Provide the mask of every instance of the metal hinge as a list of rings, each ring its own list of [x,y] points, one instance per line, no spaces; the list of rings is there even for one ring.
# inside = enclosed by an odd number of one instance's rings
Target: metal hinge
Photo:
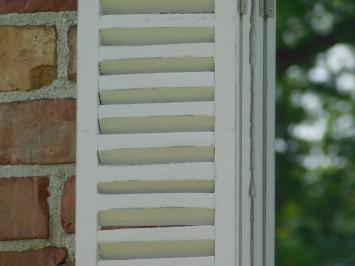
[[[247,8],[247,0],[238,0],[238,7],[239,13],[242,17],[246,12]]]
[[[275,1],[273,0],[260,0],[260,16],[264,17],[265,18],[270,18],[274,17],[275,9]]]

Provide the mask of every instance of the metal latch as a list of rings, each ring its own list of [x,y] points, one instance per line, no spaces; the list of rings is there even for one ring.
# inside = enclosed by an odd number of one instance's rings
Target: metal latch
[[[275,9],[274,4],[275,6],[275,1],[273,0],[260,0],[260,16],[267,18],[271,18],[274,17]]]
[[[247,0],[238,0],[238,5],[239,13],[242,17],[246,12],[247,8]]]

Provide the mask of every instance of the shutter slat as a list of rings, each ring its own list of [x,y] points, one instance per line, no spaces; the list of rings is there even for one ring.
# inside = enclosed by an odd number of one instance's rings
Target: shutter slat
[[[151,88],[139,89],[117,90],[106,90],[100,92],[100,100],[102,105],[111,104],[127,104],[150,103],[156,103],[179,102],[189,102],[210,101],[214,101],[214,88],[210,87],[194,87],[196,88],[188,87],[182,88]]]
[[[210,180],[169,180],[161,181],[118,181],[102,183],[98,183],[98,189],[99,193],[108,194],[137,194],[160,193],[214,193],[214,181]]]
[[[100,130],[101,134],[123,134],[146,133],[157,133],[180,132],[210,132],[214,131],[214,116],[182,115],[177,115],[175,116],[161,116],[127,117],[107,118],[103,118],[99,120]]]
[[[102,230],[98,232],[98,242],[108,242],[131,241],[154,241],[163,240],[167,241],[172,240],[213,240],[215,232],[214,230],[214,226],[191,226],[189,227],[179,227],[157,228],[145,228],[129,229],[107,230]]]
[[[214,257],[209,256],[211,257],[205,257],[183,258],[179,258],[157,259],[143,259],[131,260],[119,261],[119,266],[143,266],[141,265],[148,266],[180,266],[184,265],[189,266],[214,266]],[[107,260],[105,261],[99,261],[98,265],[101,266],[117,266],[118,264],[117,260]]]
[[[135,134],[113,135],[98,135],[98,151],[116,149],[141,148],[166,147],[197,146],[212,146],[214,142],[214,134],[210,132],[197,132],[187,133],[184,132],[180,133],[166,133],[144,134]]]
[[[199,43],[214,42],[214,29],[209,27],[150,27],[148,28],[116,28],[102,29],[100,33],[101,44],[104,46],[111,45],[118,45],[122,46],[127,45],[156,45],[167,44],[190,43]]]
[[[214,57],[214,43],[199,43],[197,44],[173,44],[161,45],[139,46],[100,46],[100,60],[116,60],[121,59],[144,58],[168,58],[191,57]]]
[[[109,15],[101,16],[100,23],[100,29],[117,28],[137,28],[172,27],[214,27],[214,14],[143,14],[141,15]]]
[[[211,145],[206,147],[174,147],[152,148],[130,149],[118,149],[103,151],[99,151],[98,154],[100,161],[101,165],[139,165],[154,164],[173,163],[196,162],[214,162],[214,149]]]
[[[103,75],[130,74],[149,73],[166,73],[183,72],[210,71],[214,71],[214,62],[212,57],[183,57],[179,58],[156,58],[134,59],[108,60],[100,62],[100,73]]]
[[[150,13],[165,13],[169,12],[174,13],[213,13],[215,4],[214,5],[214,0],[181,0],[177,1],[173,0],[120,0],[121,1],[113,0],[101,0],[102,13],[107,14],[121,14]]]
[[[150,180],[214,180],[214,171],[215,167],[214,163],[206,163],[192,163],[170,164],[154,165],[132,166],[98,166],[98,182],[124,181],[135,180],[147,181]]]
[[[214,225],[215,210],[207,208],[179,207],[161,207],[157,208],[130,208],[112,209],[104,211],[100,211],[98,214],[98,221],[100,226],[104,228],[110,227],[122,227],[126,228],[133,227],[151,227],[182,226],[205,225]]]
[[[99,119],[105,118],[128,117],[136,117],[159,116],[183,116],[187,115],[204,116],[214,116],[214,102],[194,102],[192,103],[166,103],[140,104],[118,105],[101,105],[99,108]]]
[[[99,254],[102,258],[107,259],[127,260],[136,259],[168,258],[199,256],[214,256],[214,240],[181,240],[179,241],[141,241],[104,243],[99,243]]]
[[[189,73],[164,73],[142,74],[117,75],[105,76],[101,76],[99,79],[99,89],[102,90],[130,89],[143,88],[165,87],[169,88],[170,87],[174,88],[179,87],[214,87],[214,72],[199,72],[195,73],[191,72]]]
[[[214,209],[214,195],[209,193],[199,194],[201,193],[180,193],[172,194],[166,193],[168,194],[138,194],[118,195],[98,194],[98,210],[103,211],[115,209],[145,208],[158,208],[177,207],[181,208],[185,207],[200,208],[205,208]]]

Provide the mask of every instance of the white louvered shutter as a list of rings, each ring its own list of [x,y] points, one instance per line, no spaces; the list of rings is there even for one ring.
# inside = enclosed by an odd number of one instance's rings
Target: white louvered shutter
[[[79,0],[78,55],[78,107],[76,265],[81,266],[273,266],[274,211],[273,150],[274,122],[274,56],[275,22],[273,5],[267,0],[189,0]]]

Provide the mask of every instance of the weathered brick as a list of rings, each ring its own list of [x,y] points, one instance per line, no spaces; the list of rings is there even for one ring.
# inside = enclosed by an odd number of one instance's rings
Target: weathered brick
[[[27,178],[18,178],[0,179],[0,240],[37,239],[44,239],[48,238],[48,230],[49,212],[47,200],[48,194],[47,190],[49,182],[47,177],[31,177]],[[0,264],[1,265],[8,265],[6,264]]]
[[[75,263],[73,262],[68,262],[66,263],[59,266],[75,266]]]
[[[73,11],[77,9],[77,0],[0,0],[0,13],[14,13],[12,12],[21,13],[41,12],[52,11]]]
[[[0,165],[13,164],[11,165],[24,164],[52,164],[71,163],[75,161],[76,108],[75,99],[57,99],[55,100],[40,100],[0,104]]]
[[[64,248],[48,247],[38,250],[31,251],[13,252],[0,252],[0,265],[9,266],[55,266],[59,265],[64,262],[65,258],[67,255],[67,250]]]
[[[74,81],[76,80],[77,72],[77,61],[76,63],[77,55],[77,27],[75,26],[71,26],[68,32],[68,41],[69,53],[68,72],[68,76],[70,80]]]
[[[56,51],[57,35],[55,27],[49,26],[26,26],[22,27],[16,26],[1,26],[0,29],[0,81],[0,91],[12,91],[16,90],[25,91],[34,90],[50,84],[58,77],[57,65],[57,55]]]
[[[62,225],[65,231],[70,234],[74,234],[75,232],[75,183],[76,179],[74,175],[68,178],[69,179],[65,182],[61,203],[61,217]]]

